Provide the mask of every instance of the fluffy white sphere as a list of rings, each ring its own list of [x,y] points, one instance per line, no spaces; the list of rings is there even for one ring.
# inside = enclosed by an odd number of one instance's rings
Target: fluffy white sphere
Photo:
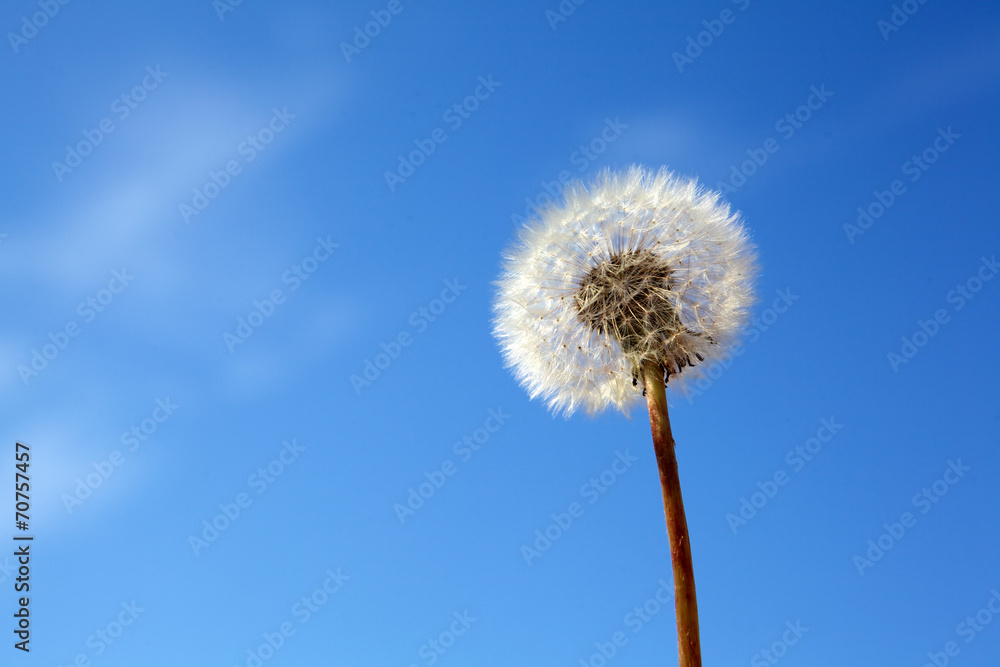
[[[542,397],[553,411],[569,415],[581,407],[593,414],[612,406],[626,412],[642,392],[638,367],[648,360],[663,365],[670,387],[683,391],[685,383],[700,376],[702,366],[723,355],[736,341],[747,320],[749,308],[754,303],[753,284],[757,271],[755,251],[739,218],[718,195],[662,169],[656,172],[633,166],[624,173],[603,172],[589,189],[577,182],[566,188],[564,205],[547,208],[521,231],[518,242],[505,253],[494,311],[494,328],[507,364],[532,397]]]

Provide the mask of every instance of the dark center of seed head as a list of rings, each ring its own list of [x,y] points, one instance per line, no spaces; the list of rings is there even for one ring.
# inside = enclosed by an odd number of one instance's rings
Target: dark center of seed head
[[[671,271],[668,265],[647,249],[614,255],[595,265],[581,281],[576,293],[576,303],[581,319],[600,333],[613,336],[619,343],[624,353],[632,359],[634,366],[645,360],[663,361],[668,356],[667,343],[684,329],[669,297],[671,290]]]

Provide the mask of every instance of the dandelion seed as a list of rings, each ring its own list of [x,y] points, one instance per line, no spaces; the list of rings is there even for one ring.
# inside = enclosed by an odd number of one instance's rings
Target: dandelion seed
[[[701,377],[700,363],[708,364],[724,355],[737,338],[754,300],[752,284],[756,274],[755,254],[737,215],[714,193],[701,190],[694,181],[680,180],[664,170],[655,173],[635,167],[622,174],[604,173],[589,190],[578,184],[567,189],[565,206],[549,209],[521,233],[520,241],[506,254],[495,309],[495,328],[506,362],[533,398],[544,398],[552,410],[569,415],[582,408],[593,414],[611,407],[627,412],[640,393],[632,389],[632,379],[639,377],[641,364],[648,359],[663,366],[672,388],[683,392],[691,380]]]

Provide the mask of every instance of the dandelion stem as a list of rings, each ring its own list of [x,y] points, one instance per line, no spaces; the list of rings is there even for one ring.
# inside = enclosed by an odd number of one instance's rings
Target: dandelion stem
[[[702,667],[695,584],[688,529],[684,510],[675,451],[675,443],[671,430],[666,399],[663,366],[654,362],[645,362],[642,367],[653,442],[660,475],[671,555],[675,593],[675,606],[678,636],[679,667]]]

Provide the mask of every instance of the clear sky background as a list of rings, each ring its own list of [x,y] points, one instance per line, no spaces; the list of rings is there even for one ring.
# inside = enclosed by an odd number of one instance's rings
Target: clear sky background
[[[492,280],[522,218],[566,177],[588,180],[602,169],[662,165],[720,188],[743,215],[761,254],[760,302],[742,354],[689,398],[669,393],[694,554],[705,665],[922,666],[935,657],[963,667],[997,665],[999,646],[1000,510],[997,185],[1000,9],[994,2],[875,2],[562,2],[452,2],[73,2],[8,0],[0,11],[3,114],[1,181],[0,469],[3,554],[13,553],[15,440],[31,447],[31,653],[14,650],[15,559],[0,556],[1,665],[236,665],[656,665],[677,661],[673,607],[655,600],[672,571],[647,415],[554,418],[515,384],[491,335]]]

